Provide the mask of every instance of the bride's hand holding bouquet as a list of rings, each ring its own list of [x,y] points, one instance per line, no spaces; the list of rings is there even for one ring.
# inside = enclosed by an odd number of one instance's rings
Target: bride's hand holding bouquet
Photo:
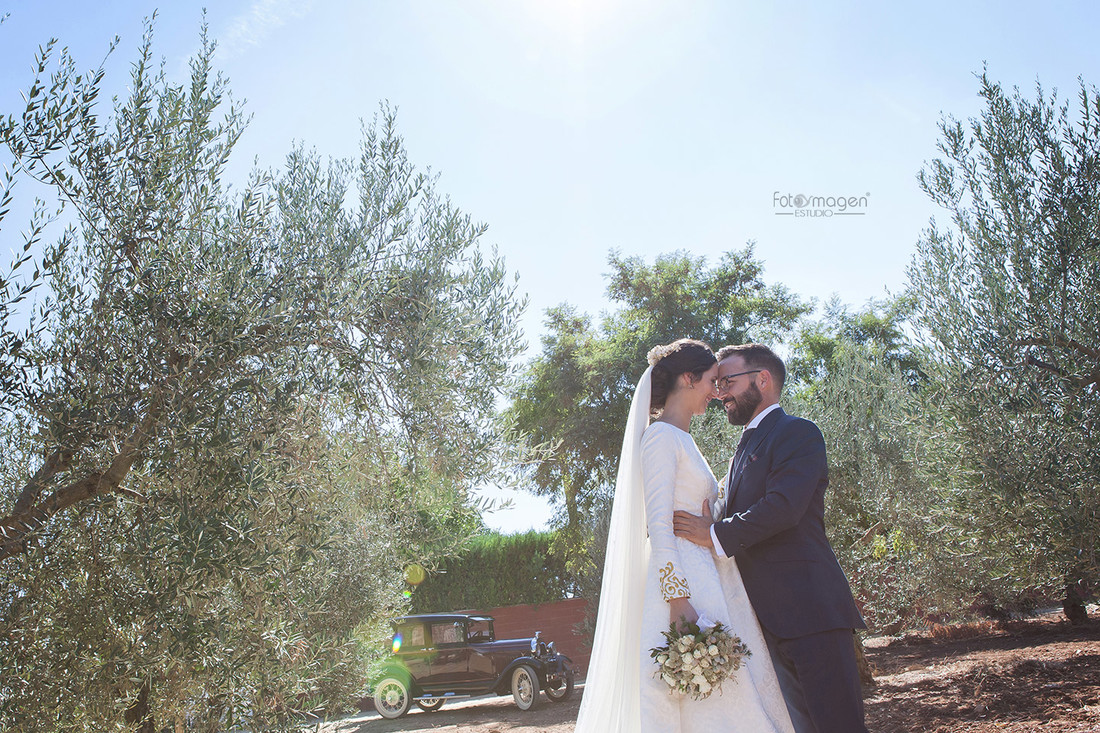
[[[670,623],[686,622],[691,623],[696,623],[699,619],[699,615],[694,608],[687,597],[669,599],[669,608],[670,612],[669,619]]]

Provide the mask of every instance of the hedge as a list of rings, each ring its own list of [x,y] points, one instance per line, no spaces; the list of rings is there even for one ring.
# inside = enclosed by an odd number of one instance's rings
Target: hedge
[[[413,590],[411,607],[414,613],[446,612],[467,609],[487,609],[499,606],[553,602],[575,596],[577,583],[567,571],[565,558],[553,549],[555,533],[531,531],[524,534],[504,535],[494,533],[480,536],[473,540],[469,549],[460,556],[450,558]]]

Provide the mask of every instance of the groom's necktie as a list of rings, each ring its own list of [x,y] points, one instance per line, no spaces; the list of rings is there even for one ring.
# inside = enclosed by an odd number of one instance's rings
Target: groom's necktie
[[[737,486],[736,481],[740,473],[743,461],[746,445],[754,429],[744,429],[731,462],[727,482],[726,512],[726,516],[729,516],[734,505],[733,499]]]
[[[752,433],[756,430],[753,428],[743,430],[743,431],[735,452],[734,461],[735,470],[739,470],[743,463],[745,449]]]

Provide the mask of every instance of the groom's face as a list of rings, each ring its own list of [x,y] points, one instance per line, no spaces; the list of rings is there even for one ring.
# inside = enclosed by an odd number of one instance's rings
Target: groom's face
[[[764,399],[756,381],[757,374],[739,356],[731,356],[721,362],[718,367],[718,397],[721,401],[731,425],[745,426],[752,418]]]

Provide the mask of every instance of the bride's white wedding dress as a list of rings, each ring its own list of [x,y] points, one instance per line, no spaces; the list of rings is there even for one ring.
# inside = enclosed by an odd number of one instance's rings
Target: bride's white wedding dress
[[[794,733],[760,627],[733,559],[726,559],[673,535],[673,512],[678,509],[699,513],[703,500],[710,498],[716,517],[724,503],[710,468],[689,434],[663,422],[649,425],[651,367],[644,372],[636,388],[624,436],[609,527],[597,623],[575,733],[669,733],[701,731],[715,733]],[[721,621],[745,642],[752,653],[746,663],[705,700],[698,701],[671,695],[666,685],[652,675],[657,667],[648,650],[665,644],[661,633],[670,625],[668,598],[685,595],[684,586],[696,611],[711,621]]]
[[[733,559],[719,558],[711,551],[673,535],[673,513],[676,509],[698,514],[706,498],[717,513],[725,502],[711,469],[697,447],[691,435],[670,424],[656,421],[645,430],[641,443],[641,458],[650,549],[642,618],[640,654],[641,658],[640,731],[666,732],[717,731],[753,733],[785,732],[793,730],[761,630]],[[706,699],[696,700],[670,695],[667,685],[652,673],[657,668],[648,650],[666,643],[661,634],[669,625],[669,599],[687,595],[697,613],[711,622],[721,622],[742,639],[752,652],[744,665]]]

